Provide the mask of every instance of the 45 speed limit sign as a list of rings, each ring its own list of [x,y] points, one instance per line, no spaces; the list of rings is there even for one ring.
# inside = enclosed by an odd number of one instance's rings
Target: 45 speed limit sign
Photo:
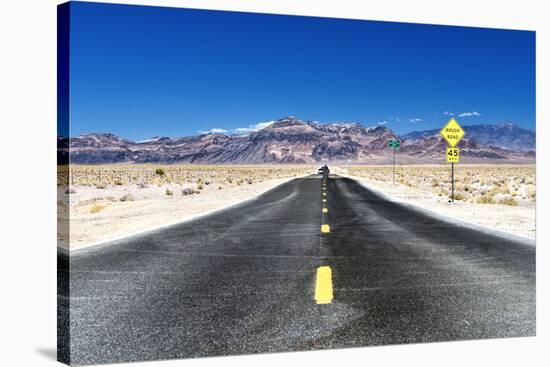
[[[446,156],[448,164],[449,163],[459,163],[460,157],[460,152],[459,148],[455,148],[451,147],[450,149],[448,146]]]

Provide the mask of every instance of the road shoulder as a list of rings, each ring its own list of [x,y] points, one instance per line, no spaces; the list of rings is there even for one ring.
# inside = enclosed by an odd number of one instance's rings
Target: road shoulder
[[[218,212],[254,199],[277,187],[299,177],[287,177],[262,182],[220,192],[203,193],[199,195],[162,197],[151,199],[108,203],[100,213],[91,213],[87,205],[80,208],[71,208],[70,225],[70,252],[111,243],[192,220]],[[67,251],[66,247],[61,249]]]
[[[425,195],[420,195],[412,198],[408,190],[406,198],[402,190],[398,187],[392,189],[391,184],[384,185],[375,181],[356,176],[346,174],[338,171],[339,176],[353,179],[363,186],[390,201],[397,202],[410,208],[443,221],[468,228],[472,228],[478,231],[534,246],[535,242],[535,209],[513,207],[495,204],[478,204],[459,202],[452,204],[440,201]]]

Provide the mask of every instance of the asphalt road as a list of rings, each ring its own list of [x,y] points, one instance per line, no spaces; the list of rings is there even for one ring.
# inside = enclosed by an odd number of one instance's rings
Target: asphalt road
[[[62,269],[70,265],[69,283],[71,315],[60,323],[70,326],[71,363],[88,364],[347,347],[505,337],[530,336],[535,335],[535,247],[525,243],[450,224],[398,203],[388,201],[350,179],[335,176],[328,179],[324,191],[321,178],[313,176],[290,181],[248,202],[208,216],[73,254],[70,259],[60,253],[57,258]],[[332,271],[333,300],[328,304],[316,304],[316,268],[327,265]],[[62,285],[58,294],[61,309],[69,303]],[[321,233],[322,224],[330,225],[330,233]],[[61,270],[59,279],[67,279]],[[321,213],[325,205],[329,212]]]

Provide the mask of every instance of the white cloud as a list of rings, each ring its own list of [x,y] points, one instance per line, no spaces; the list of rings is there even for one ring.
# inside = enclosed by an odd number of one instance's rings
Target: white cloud
[[[443,113],[444,115],[453,116],[456,114],[452,112],[447,110],[448,111],[444,111]]]
[[[247,134],[258,131],[274,123],[274,121],[269,121],[265,122],[262,122],[251,125],[247,127],[240,127],[232,129],[213,128],[208,130],[199,130],[198,132],[201,134],[208,134],[212,133],[225,134],[235,134],[242,135]]]
[[[410,117],[409,122],[414,123],[422,122],[423,120],[420,118],[411,118]]]
[[[387,123],[387,121],[385,120],[381,121],[376,122],[376,124],[382,126],[382,125],[386,125]]]
[[[227,132],[227,130],[219,128],[214,128],[210,130],[213,133],[223,133]]]
[[[387,116],[387,120],[389,120],[399,122],[400,120],[400,118],[392,116],[388,117]]]
[[[233,133],[240,134],[247,134],[253,132],[258,131],[274,123],[274,121],[269,121],[265,122],[261,122],[256,124],[250,125],[247,127],[236,128],[232,130]]]
[[[199,133],[204,134],[214,133],[218,133],[222,134],[228,132],[228,130],[219,128],[213,128],[209,130],[199,130]]]
[[[152,138],[136,141],[136,143],[145,143],[157,141],[161,138],[158,137],[153,137],[155,138]]]
[[[481,116],[481,113],[480,113],[476,111],[472,111],[470,112],[464,112],[459,114],[458,116],[461,117],[466,117],[477,116]]]

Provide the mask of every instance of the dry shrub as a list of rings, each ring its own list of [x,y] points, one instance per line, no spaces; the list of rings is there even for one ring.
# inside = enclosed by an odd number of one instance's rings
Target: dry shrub
[[[518,201],[511,197],[507,197],[500,199],[498,202],[498,204],[513,206],[517,206],[518,205]]]
[[[455,192],[454,195],[454,200],[460,200],[460,201],[464,200],[465,197],[463,193],[459,192]]]
[[[476,198],[476,203],[485,204],[493,204],[494,202],[492,195],[488,194],[484,194]]]
[[[119,199],[121,202],[134,201],[135,199],[133,195],[129,193],[128,193],[124,195]]]
[[[197,192],[197,191],[192,188],[185,188],[181,190],[182,195],[185,196],[191,195],[199,192]]]
[[[107,207],[105,206],[107,205],[96,203],[91,206],[90,211],[92,213],[97,213],[101,211]]]

